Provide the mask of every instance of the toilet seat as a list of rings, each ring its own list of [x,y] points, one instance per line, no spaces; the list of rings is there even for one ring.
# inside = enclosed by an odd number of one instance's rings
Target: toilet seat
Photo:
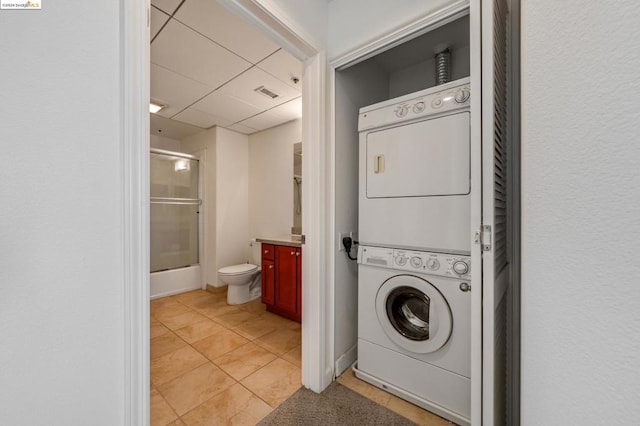
[[[258,266],[251,264],[246,264],[232,265],[219,269],[218,274],[225,276],[232,276],[245,274],[249,272],[253,272],[257,270]]]

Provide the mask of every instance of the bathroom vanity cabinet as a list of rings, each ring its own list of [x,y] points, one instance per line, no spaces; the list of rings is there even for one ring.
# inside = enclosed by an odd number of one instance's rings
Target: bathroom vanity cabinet
[[[262,243],[262,302],[266,304],[267,310],[295,321],[300,322],[301,318],[301,280],[302,248],[284,245]]]

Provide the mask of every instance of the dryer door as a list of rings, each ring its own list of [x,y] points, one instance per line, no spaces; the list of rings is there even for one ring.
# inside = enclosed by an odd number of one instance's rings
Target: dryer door
[[[376,298],[376,309],[379,322],[383,330],[390,339],[404,350],[423,354],[437,351],[447,343],[451,335],[453,322],[450,306],[440,291],[426,280],[412,275],[399,275],[387,279],[379,289]]]

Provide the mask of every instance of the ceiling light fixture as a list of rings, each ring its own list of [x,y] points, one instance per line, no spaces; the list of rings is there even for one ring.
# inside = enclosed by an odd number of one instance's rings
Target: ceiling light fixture
[[[151,102],[150,101],[149,108],[150,113],[156,113],[160,111],[162,109],[166,107],[166,105],[162,105],[157,103]]]

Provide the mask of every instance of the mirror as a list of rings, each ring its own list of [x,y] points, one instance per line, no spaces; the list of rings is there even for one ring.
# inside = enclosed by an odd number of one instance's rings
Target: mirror
[[[299,235],[302,233],[302,202],[301,198],[302,192],[302,142],[294,144],[293,161],[293,201],[294,199],[293,208],[293,219],[292,234]]]

